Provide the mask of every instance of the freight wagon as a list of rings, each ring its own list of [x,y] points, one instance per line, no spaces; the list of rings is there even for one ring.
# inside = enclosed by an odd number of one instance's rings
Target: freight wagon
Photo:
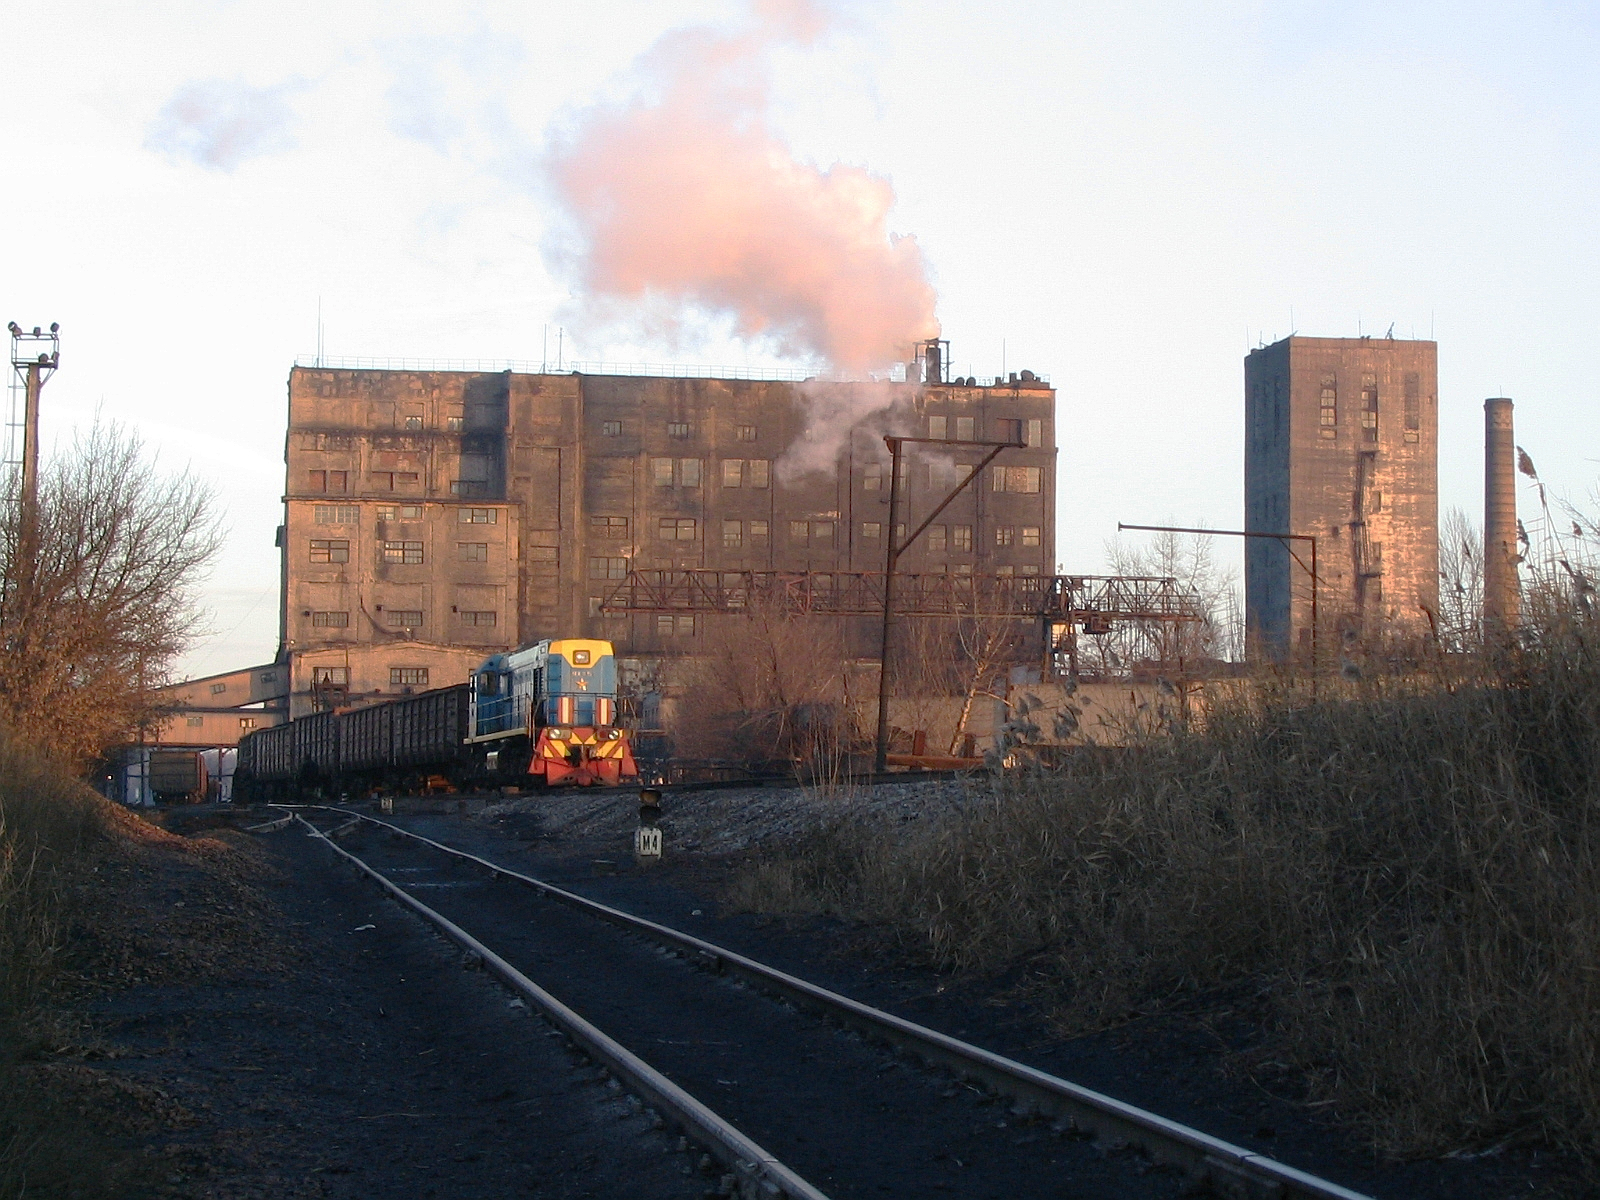
[[[615,658],[610,643],[585,639],[545,641],[513,654],[493,656],[475,671],[471,683],[442,688],[351,711],[317,713],[246,735],[239,746],[238,787],[252,798],[282,797],[305,788],[422,790],[438,777],[460,787],[540,782],[613,785],[638,776],[628,736],[618,723]]]

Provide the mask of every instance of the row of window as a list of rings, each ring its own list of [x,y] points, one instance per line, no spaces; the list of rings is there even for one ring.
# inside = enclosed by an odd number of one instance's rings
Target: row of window
[[[722,546],[732,549],[765,545],[769,536],[769,522],[765,520],[723,519],[722,524]],[[927,547],[933,551],[971,552],[974,526],[934,524],[925,533]],[[792,544],[810,546],[832,546],[839,523],[831,520],[791,520],[789,524],[789,539]],[[1042,526],[1001,525],[993,528],[996,547],[1041,547]],[[698,521],[693,518],[665,517],[658,520],[658,538],[668,541],[695,541],[698,536]],[[627,558],[619,556],[597,556],[590,559],[591,578],[619,579],[625,577]],[[860,537],[867,541],[881,540],[883,529],[882,522],[861,522]],[[625,532],[625,518],[595,518],[607,521],[621,521]],[[905,537],[904,523],[897,526],[898,537]],[[616,527],[608,524],[607,531]]]
[[[312,687],[347,687],[349,683],[349,668],[342,666],[315,666],[312,671]],[[429,683],[429,667],[390,667],[389,680],[390,685],[425,686]]]
[[[314,469],[307,472],[307,492],[323,494],[345,494],[351,491],[351,472],[347,470]],[[369,491],[396,491],[421,487],[420,473],[416,471],[368,471],[367,475]],[[468,497],[486,495],[489,486],[485,480],[451,480],[450,494]]]
[[[1379,389],[1375,373],[1363,373],[1361,381],[1359,415],[1362,441],[1375,444],[1378,440]],[[1338,423],[1338,397],[1337,376],[1332,373],[1324,373],[1321,378],[1319,397],[1319,435],[1325,439],[1336,439]],[[1406,441],[1417,442],[1420,436],[1420,373],[1410,372],[1404,375],[1403,435]]]
[[[385,564],[416,565],[425,563],[425,544],[420,540],[381,541],[378,548],[378,562]],[[350,541],[346,539],[309,539],[309,561],[313,564],[344,564],[350,562]],[[487,562],[489,555],[489,544],[476,542],[456,542],[458,560],[468,562]]]
[[[992,440],[1025,444],[1031,447],[1043,446],[1043,419],[998,418],[992,422]],[[944,415],[929,415],[927,419],[928,438],[977,441],[980,430],[975,416],[948,417]],[[666,437],[677,440],[687,440],[694,437],[694,424],[686,421],[667,421],[664,426]],[[624,422],[620,420],[606,420],[601,423],[601,436],[614,437],[624,434]],[[735,427],[737,441],[755,443],[758,439],[756,426],[742,424]]]
[[[1000,418],[993,422],[990,440],[1025,444],[1030,447],[1043,446],[1043,419],[1022,419]],[[976,418],[969,416],[948,417],[944,415],[930,414],[927,418],[928,438],[962,441],[978,441],[979,429]]]
[[[650,458],[651,483],[659,487],[671,487],[698,488],[702,482],[702,460],[695,458]],[[721,486],[725,488],[767,489],[770,485],[770,461],[763,459],[722,459],[720,469]]]
[[[693,437],[693,426],[691,422],[671,421],[665,424],[666,435],[670,438],[678,440],[685,440]],[[752,443],[757,441],[757,426],[748,424],[735,425],[735,436],[738,441]],[[602,436],[611,437],[621,436],[624,431],[624,422],[620,420],[604,420],[601,425]]]
[[[420,628],[424,623],[424,613],[419,610],[388,609],[383,611],[384,622],[388,627],[409,629]],[[316,628],[349,628],[351,621],[350,611],[321,610],[311,612],[311,625]],[[471,626],[493,627],[497,625],[497,612],[485,610],[462,610],[454,614],[459,624]]]
[[[255,729],[257,725],[257,718],[251,717],[240,717],[238,721],[240,731],[247,731]],[[188,716],[186,724],[192,728],[204,725],[204,716]]]
[[[991,469],[991,491],[998,492],[1037,494],[1042,490],[1043,469],[1039,467],[1021,466],[996,466]],[[954,485],[969,468],[965,465],[937,460],[920,464],[923,486],[929,490]],[[861,485],[864,491],[881,491],[887,472],[885,465],[880,463],[870,463],[863,466]],[[900,483],[903,491],[910,464],[903,458],[900,464]]]
[[[359,524],[361,519],[361,508],[357,505],[319,505],[313,506],[314,523],[354,525]],[[375,508],[375,519],[380,522],[421,519],[423,515],[423,505],[380,505]],[[498,510],[491,508],[462,507],[457,509],[458,524],[498,524]]]

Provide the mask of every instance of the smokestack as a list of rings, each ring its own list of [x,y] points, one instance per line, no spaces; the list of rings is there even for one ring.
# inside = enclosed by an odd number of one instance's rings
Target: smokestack
[[[1485,401],[1485,481],[1483,613],[1485,632],[1506,631],[1516,626],[1519,614],[1518,541],[1515,489],[1515,449],[1513,427],[1513,401],[1507,398],[1492,398]]]
[[[938,384],[943,383],[943,373],[941,347],[937,341],[932,341],[927,344],[925,351],[925,381],[930,384]]]

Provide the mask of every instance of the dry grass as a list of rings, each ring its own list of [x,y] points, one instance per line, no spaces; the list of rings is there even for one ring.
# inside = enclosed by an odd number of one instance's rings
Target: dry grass
[[[23,1063],[39,1051],[46,1020],[41,1006],[63,953],[67,927],[73,916],[74,885],[94,845],[105,834],[107,804],[81,784],[52,771],[38,757],[0,738],[0,1197],[54,1194],[44,1179],[77,1180],[73,1187],[85,1195],[100,1194],[86,1180],[100,1177],[101,1157],[89,1152],[79,1128],[70,1143],[59,1132],[82,1121],[63,1123],[60,1089],[41,1089],[35,1072]]]
[[[990,971],[1024,960],[1050,973],[1062,1019],[1079,1028],[1104,1027],[1194,993],[1247,980],[1270,987],[1278,1020],[1273,1049],[1303,1066],[1315,1094],[1369,1125],[1385,1150],[1406,1156],[1529,1136],[1600,1155],[1600,622],[1571,614],[1546,617],[1530,645],[1501,655],[1474,677],[1348,681],[1314,699],[1296,684],[1258,680],[1213,711],[1205,729],[1112,752],[1085,752],[1061,770],[1008,778],[995,799],[917,826],[841,826],[749,871],[735,886],[736,900],[763,910],[827,911],[880,924],[942,966]]]

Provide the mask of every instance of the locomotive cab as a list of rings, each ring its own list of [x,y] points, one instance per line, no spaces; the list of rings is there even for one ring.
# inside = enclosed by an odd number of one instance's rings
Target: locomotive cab
[[[548,784],[615,785],[638,774],[627,735],[617,724],[617,668],[611,643],[592,639],[554,639],[508,654],[491,656],[472,675],[471,741],[530,746],[528,772]]]

